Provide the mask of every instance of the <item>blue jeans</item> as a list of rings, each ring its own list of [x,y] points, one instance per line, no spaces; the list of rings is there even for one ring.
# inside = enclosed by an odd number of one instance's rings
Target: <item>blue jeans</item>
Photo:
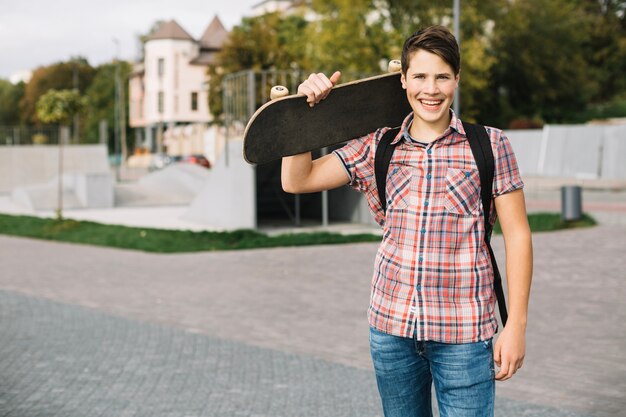
[[[385,417],[432,417],[431,392],[431,384],[434,383],[437,400],[441,417],[492,417],[494,413],[495,387],[492,340],[463,344],[449,344],[427,341],[418,341],[414,339],[389,335],[370,327],[370,348]]]

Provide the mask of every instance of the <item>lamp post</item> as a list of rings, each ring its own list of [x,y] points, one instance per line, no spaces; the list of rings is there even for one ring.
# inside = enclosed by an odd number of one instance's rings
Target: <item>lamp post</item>
[[[454,34],[457,40],[458,45],[460,51],[461,43],[460,18],[460,0],[454,0],[453,7],[453,20]],[[453,109],[458,118],[460,115],[460,86],[455,90],[455,95],[453,103]]]
[[[78,112],[73,117],[73,142],[77,145],[79,142],[79,128],[80,122]],[[73,67],[73,87],[74,91],[79,92],[79,86],[78,67],[77,69],[78,61],[74,58]]]
[[[114,110],[114,162],[116,166],[116,180],[120,181],[120,172],[121,158],[118,159],[120,151],[120,89],[120,84],[119,80],[120,76],[119,62],[120,46],[120,41],[116,38],[112,38],[112,40],[116,46],[115,66],[116,64],[115,73],[115,87]]]

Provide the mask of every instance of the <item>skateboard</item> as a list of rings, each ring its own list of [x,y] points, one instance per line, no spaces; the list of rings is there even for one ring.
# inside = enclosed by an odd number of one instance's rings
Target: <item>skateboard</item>
[[[289,95],[271,100],[259,108],[250,119],[244,131],[244,159],[251,164],[262,164],[288,156],[299,154],[346,142],[372,132],[381,127],[395,127],[400,125],[411,109],[401,85],[397,62],[393,61],[390,64],[390,73],[362,79],[334,86],[326,99],[311,108],[306,101],[306,96],[301,94]],[[275,86],[273,92],[288,93],[285,87]]]

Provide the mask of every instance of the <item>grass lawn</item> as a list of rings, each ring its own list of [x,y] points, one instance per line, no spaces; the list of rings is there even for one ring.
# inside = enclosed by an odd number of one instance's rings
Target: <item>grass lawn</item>
[[[85,221],[45,219],[35,217],[0,214],[0,234],[94,245],[140,250],[150,252],[167,253],[227,250],[275,247],[364,242],[378,242],[382,237],[372,234],[345,235],[323,232],[286,234],[275,236],[271,236],[252,230],[240,230],[229,232],[198,232],[156,229],[108,225]],[[549,231],[578,227],[587,227],[597,224],[588,214],[579,222],[562,223],[558,213],[533,213],[528,216],[532,232]],[[497,224],[494,233],[501,233]]]

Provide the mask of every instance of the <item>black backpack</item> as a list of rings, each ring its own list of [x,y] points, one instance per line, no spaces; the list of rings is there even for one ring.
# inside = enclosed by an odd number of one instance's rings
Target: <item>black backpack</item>
[[[481,198],[483,209],[485,232],[485,242],[489,252],[494,273],[494,287],[503,326],[506,325],[508,316],[501,277],[490,242],[492,231],[492,227],[489,222],[491,205],[492,184],[495,170],[495,163],[489,137],[484,126],[462,122],[471,148],[472,153],[478,168],[481,187]],[[386,212],[386,177],[395,146],[390,144],[399,132],[400,128],[395,128],[387,131],[380,140],[375,155],[375,175],[378,192],[383,212]]]

